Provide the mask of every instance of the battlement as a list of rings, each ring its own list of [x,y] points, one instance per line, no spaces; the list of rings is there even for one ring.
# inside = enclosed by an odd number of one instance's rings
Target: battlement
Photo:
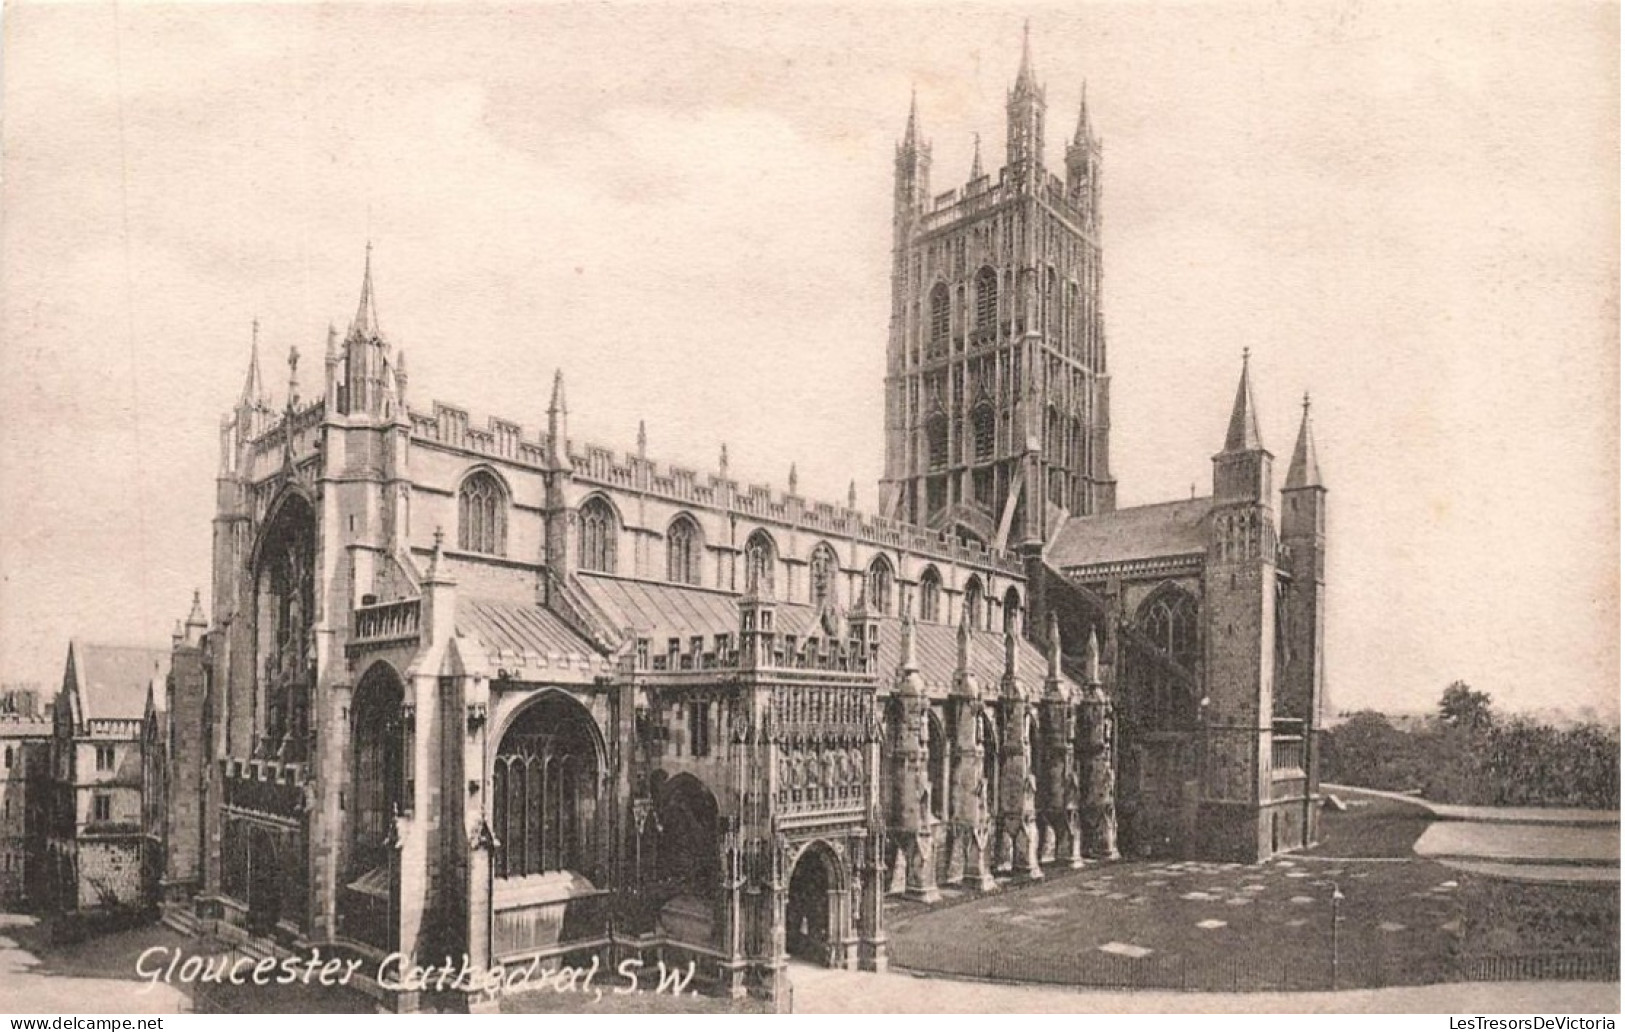
[[[662,467],[648,458],[588,442],[569,441],[566,450],[576,479],[622,490],[647,494],[685,505],[728,511],[893,549],[900,549],[1017,575],[1023,570],[1020,558],[1011,553],[988,549],[975,542],[963,542],[951,535],[862,512],[847,505],[811,500],[788,490],[781,492],[767,484],[741,485],[720,471],[705,474],[674,464]],[[409,411],[412,436],[468,452],[542,469],[547,468],[548,440],[544,431],[527,432],[519,423],[490,416],[485,429],[473,425],[467,410],[435,401],[431,412]]]
[[[920,219],[919,227],[922,232],[931,232],[980,215],[1023,194],[1022,183],[1007,167],[1000,170],[997,181],[986,175],[971,179],[964,186],[937,194]],[[1040,169],[1037,195],[1047,204],[1082,221],[1084,213],[1078,210],[1070,198],[1064,182],[1057,175]]]

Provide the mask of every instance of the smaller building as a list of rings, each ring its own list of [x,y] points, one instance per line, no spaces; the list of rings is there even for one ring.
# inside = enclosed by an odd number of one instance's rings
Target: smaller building
[[[42,863],[47,795],[43,789],[48,772],[52,728],[49,720],[42,717],[37,695],[13,694],[9,690],[0,704],[0,909],[11,911],[30,909],[43,896]]]
[[[54,708],[46,847],[49,901],[53,911],[76,913],[106,913],[148,907],[156,895],[157,852],[147,846],[144,808],[144,740],[149,708],[155,688],[161,701],[171,655],[167,649],[89,644],[76,640],[70,643],[62,685]]]

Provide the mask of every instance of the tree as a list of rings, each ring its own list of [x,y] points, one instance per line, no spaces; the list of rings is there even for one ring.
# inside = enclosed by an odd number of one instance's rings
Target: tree
[[[1465,681],[1454,681],[1444,692],[1439,703],[1440,722],[1447,727],[1464,729],[1470,732],[1488,731],[1494,721],[1489,693],[1473,691]]]

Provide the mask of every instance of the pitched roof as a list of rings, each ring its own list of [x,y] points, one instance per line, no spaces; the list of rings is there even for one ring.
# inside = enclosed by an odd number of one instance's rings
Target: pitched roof
[[[1051,564],[1060,568],[1205,552],[1207,543],[1206,517],[1212,506],[1211,497],[1120,509],[1107,513],[1069,519],[1062,528],[1045,556]]]
[[[153,679],[167,676],[170,660],[169,649],[87,643],[76,640],[70,643],[69,661],[74,675],[73,687],[78,696],[80,709],[84,719],[140,719],[144,717],[149,687]]]
[[[739,632],[738,596],[724,591],[582,573],[578,579],[589,597],[618,620],[618,626],[661,646],[668,639],[710,638]],[[919,671],[929,691],[945,692],[951,688],[957,667],[957,627],[948,623],[915,623],[915,645]],[[969,666],[986,691],[996,690],[1004,670],[1003,635],[979,632],[971,634]],[[880,651],[878,664],[882,689],[889,688],[902,657],[902,623],[897,617],[878,617]],[[802,637],[812,632],[819,616],[813,606],[802,603],[775,602],[778,631]],[[1023,639],[1018,644],[1020,675],[1029,690],[1035,690],[1044,677],[1047,662],[1042,650]]]
[[[916,622],[914,626],[915,652],[920,674],[929,693],[945,693],[951,689],[957,668],[957,626],[945,624]],[[969,670],[980,682],[984,694],[996,692],[1004,676],[1004,639],[1002,634],[982,631],[971,633],[969,644]],[[880,668],[883,679],[895,676],[902,654],[902,621],[893,617],[880,620]],[[1047,668],[1046,656],[1037,646],[1023,638],[1018,638],[1018,677],[1029,692],[1036,692],[1043,682]]]
[[[456,633],[458,637],[475,639],[484,650],[492,664],[499,667],[522,666],[530,663],[539,666],[600,661],[604,657],[592,643],[578,634],[557,614],[539,604],[466,596],[458,600],[456,611]]]
[[[1248,362],[1244,351],[1244,362],[1227,431],[1224,452],[1263,450],[1258,426],[1257,407],[1253,399]]]
[[[1308,399],[1306,394],[1302,422],[1284,486],[1288,490],[1306,487],[1323,487],[1323,483],[1313,437]]]
[[[662,643],[667,639],[733,633],[738,630],[739,621],[736,595],[726,592],[665,583],[640,581],[583,573],[578,581],[591,600],[605,610],[618,630],[631,630],[635,636]]]

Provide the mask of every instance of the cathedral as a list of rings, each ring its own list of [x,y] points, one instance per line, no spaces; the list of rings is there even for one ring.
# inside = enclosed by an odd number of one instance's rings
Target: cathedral
[[[1101,300],[1102,147],[1083,104],[1059,176],[1046,166],[1046,99],[1026,47],[1008,100],[1004,165],[984,171],[980,147],[964,184],[933,193],[930,143],[912,106],[897,151],[880,512],[799,494],[733,478],[725,448],[709,471],[656,462],[643,435],[622,451],[572,437],[565,375],[556,373],[542,426],[419,403],[375,305],[370,246],[354,319],[329,333],[308,394],[294,352],[282,404],[272,404],[254,338],[242,395],[221,424],[210,607],[176,637],[171,661],[163,906],[171,922],[269,949],[466,958],[475,969],[600,957],[609,970],[628,957],[696,966],[700,981],[720,994],[782,996],[788,959],[878,971],[887,965],[887,897],[933,900],[945,884],[983,891],[1117,858],[1199,857],[1252,862],[1314,842],[1322,662],[1326,498],[1307,413],[1280,493],[1261,437],[1245,358],[1227,426],[1215,412],[1212,494],[1163,504],[1117,509],[1109,458],[1110,384]],[[373,986],[389,1007],[424,1005],[414,992]]]

